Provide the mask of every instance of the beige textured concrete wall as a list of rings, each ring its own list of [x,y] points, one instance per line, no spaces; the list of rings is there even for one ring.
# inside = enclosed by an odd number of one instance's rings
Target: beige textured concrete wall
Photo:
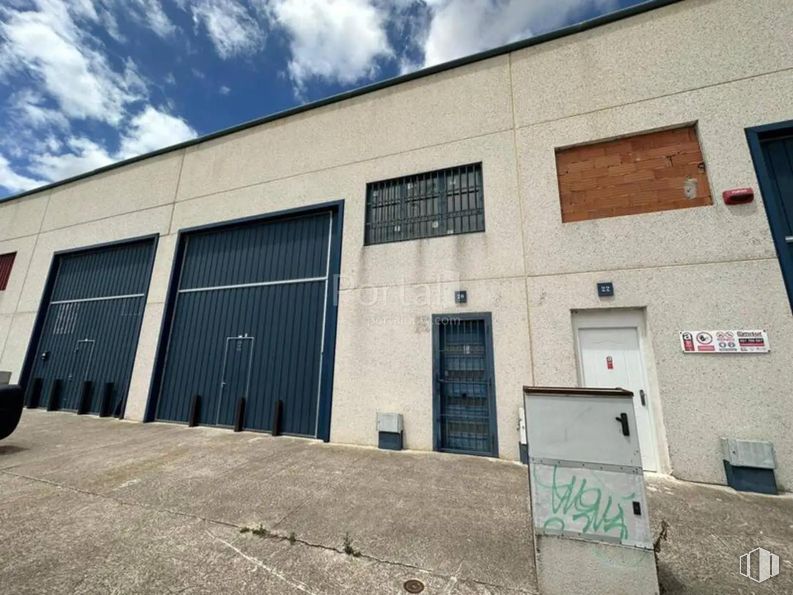
[[[206,143],[188,150],[179,195],[180,199],[199,196],[329,168],[340,165],[366,161],[423,147],[437,146],[510,128],[512,124],[510,101],[508,55],[442,73],[429,79],[417,80],[331,105]]]
[[[747,79],[789,68],[793,61],[793,46],[790,42],[791,8],[789,0],[760,0],[748,3],[743,0],[688,0],[582,33],[516,52],[512,56],[516,122],[519,127],[589,113],[608,108],[718,85],[728,81]]]
[[[647,267],[700,262],[713,262],[749,259],[776,258],[761,199],[744,206],[726,206],[721,198],[723,190],[745,186],[758,187],[744,131],[746,127],[789,119],[793,110],[778,98],[793,94],[793,70],[780,73],[624,106],[517,129],[517,140],[521,177],[521,196],[525,206],[526,264],[529,274],[542,275],[623,267]],[[553,149],[672,125],[696,121],[714,201],[711,206],[562,224]],[[719,240],[726,230],[739,241]]]
[[[717,437],[724,435],[775,441],[783,486],[793,487],[793,445],[790,406],[778,400],[792,384],[793,325],[760,196],[751,206],[727,207],[718,198],[724,188],[757,185],[743,128],[793,118],[787,97],[793,96],[793,50],[787,34],[793,27],[793,11],[786,0],[690,0],[584,33],[392,87],[133,164],[50,191],[0,204],[0,250],[19,251],[8,290],[0,293],[0,368],[19,372],[54,251],[154,233],[161,234],[126,408],[129,419],[143,419],[178,230],[188,227],[344,198],[345,213],[332,427],[333,441],[374,444],[376,411],[398,411],[405,415],[407,447],[432,448],[432,313],[492,312],[500,456],[518,458],[517,413],[523,384],[577,384],[571,310],[606,307],[595,296],[595,281],[614,280],[618,295],[607,306],[644,309],[653,355],[648,364],[656,399],[659,443],[670,471],[685,478],[723,483]],[[715,202],[714,206],[566,224],[561,223],[554,154],[556,148],[696,122]],[[363,247],[366,182],[479,161],[484,163],[486,233]],[[678,345],[678,329],[717,328],[768,328],[773,352],[762,356],[683,356]],[[469,291],[469,304],[461,308],[453,303],[454,289]]]
[[[779,483],[793,488],[793,442],[788,437],[793,419],[793,404],[772,397],[787,392],[793,378],[789,364],[793,351],[793,323],[761,197],[745,206],[726,206],[720,198],[724,189],[758,186],[744,131],[747,127],[793,119],[791,105],[778,99],[793,94],[793,49],[785,32],[793,29],[793,6],[780,0],[749,4],[734,0],[686,2],[570,38],[514,53],[512,63],[516,117],[516,134],[532,328],[534,372],[538,384],[577,383],[572,310],[627,307],[644,308],[652,345],[651,382],[654,391],[659,452],[669,454],[664,469],[682,478],[723,484],[719,437],[725,436],[771,440],[777,448]],[[696,122],[714,200],[713,206],[562,224],[553,149]],[[773,352],[766,355],[687,356],[680,350],[678,330],[709,328],[768,328]],[[607,301],[597,299],[594,284],[605,279],[615,282],[616,297]],[[574,76],[552,77],[562,63]],[[553,81],[538,88],[536,80]]]
[[[790,307],[775,260],[766,260],[589,272],[529,279],[534,371],[538,384],[577,384],[575,345],[572,328],[572,311],[603,308],[605,303],[596,296],[595,284],[606,279],[615,283],[615,297],[608,300],[608,308],[644,308],[655,367],[657,393],[650,392],[651,403],[660,396],[661,413],[659,439],[666,435],[673,473],[680,478],[717,483],[724,482],[719,440],[721,436],[768,440],[775,444],[780,465],[778,480],[788,487],[793,485],[793,443],[790,439],[791,406],[776,396],[788,394],[791,380],[790,364],[793,347]],[[732,328],[737,327],[769,329],[772,353],[759,355],[682,354],[677,331],[687,329]]]
[[[350,289],[341,292],[339,308],[339,329],[345,329],[339,336],[333,403],[332,440],[362,444],[375,444],[377,440],[375,420],[378,411],[403,413],[406,448],[432,450],[433,331],[432,314],[492,312],[494,345],[495,385],[500,457],[518,459],[518,409],[521,405],[523,384],[531,384],[525,287],[520,279],[496,279],[462,282],[468,293],[468,303],[464,306],[454,304],[454,291],[461,286],[454,271],[437,270],[438,282]]]
[[[78,225],[89,221],[112,220],[120,215],[131,214],[163,206],[173,202],[179,177],[183,153],[177,152],[157,157],[106,173],[86,183],[71,184],[52,191],[42,228],[44,232]]]

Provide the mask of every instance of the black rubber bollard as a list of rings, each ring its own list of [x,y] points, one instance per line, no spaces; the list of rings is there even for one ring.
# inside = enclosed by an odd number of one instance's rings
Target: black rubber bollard
[[[81,395],[77,411],[78,416],[88,413],[90,411],[93,388],[93,383],[90,381],[84,381],[81,387]]]
[[[107,382],[104,386],[100,404],[99,417],[108,417],[111,415],[113,391],[114,391],[114,382]]]
[[[31,409],[38,408],[40,401],[42,391],[43,383],[43,379],[38,377],[33,379],[30,390],[28,394],[27,408]]]
[[[63,382],[61,379],[55,379],[53,382],[48,402],[47,409],[49,411],[56,411],[60,409],[60,404]]]
[[[200,395],[195,394],[192,399],[190,411],[188,421],[188,427],[194,427],[198,425],[200,414]]]
[[[273,436],[280,436],[282,428],[283,400],[276,400],[274,404],[273,422],[272,433]]]
[[[245,398],[240,397],[237,402],[235,418],[234,431],[237,432],[241,432],[244,427],[245,403]]]

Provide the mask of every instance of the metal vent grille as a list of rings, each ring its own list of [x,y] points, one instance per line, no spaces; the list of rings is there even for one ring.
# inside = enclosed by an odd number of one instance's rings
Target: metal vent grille
[[[367,245],[440,236],[485,231],[482,173],[482,164],[478,163],[367,184],[367,196],[365,241]]]

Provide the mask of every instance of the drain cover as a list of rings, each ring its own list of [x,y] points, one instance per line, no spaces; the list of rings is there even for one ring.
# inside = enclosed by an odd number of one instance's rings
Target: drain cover
[[[425,588],[424,584],[420,581],[416,579],[410,579],[404,582],[403,588],[409,593],[414,594],[421,593]]]

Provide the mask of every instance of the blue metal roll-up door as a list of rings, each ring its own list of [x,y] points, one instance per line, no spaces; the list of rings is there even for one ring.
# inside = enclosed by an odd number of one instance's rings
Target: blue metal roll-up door
[[[244,403],[244,413],[239,425],[247,429],[271,431],[277,422],[285,434],[327,437],[319,418],[329,413],[330,388],[328,378],[331,361],[325,344],[330,331],[329,314],[335,315],[333,284],[338,268],[338,232],[334,232],[339,213],[327,210],[283,218],[258,220],[183,233],[171,297],[167,342],[161,357],[162,373],[152,417],[157,420],[187,422],[197,395],[199,403],[197,423],[230,427],[236,424],[241,399]]]
[[[155,244],[154,237],[144,240],[110,245],[106,247],[56,254],[53,264],[39,319],[30,348],[25,373],[29,403],[54,409],[79,410],[98,413],[103,403],[108,414],[122,415],[128,389],[150,277]]]

